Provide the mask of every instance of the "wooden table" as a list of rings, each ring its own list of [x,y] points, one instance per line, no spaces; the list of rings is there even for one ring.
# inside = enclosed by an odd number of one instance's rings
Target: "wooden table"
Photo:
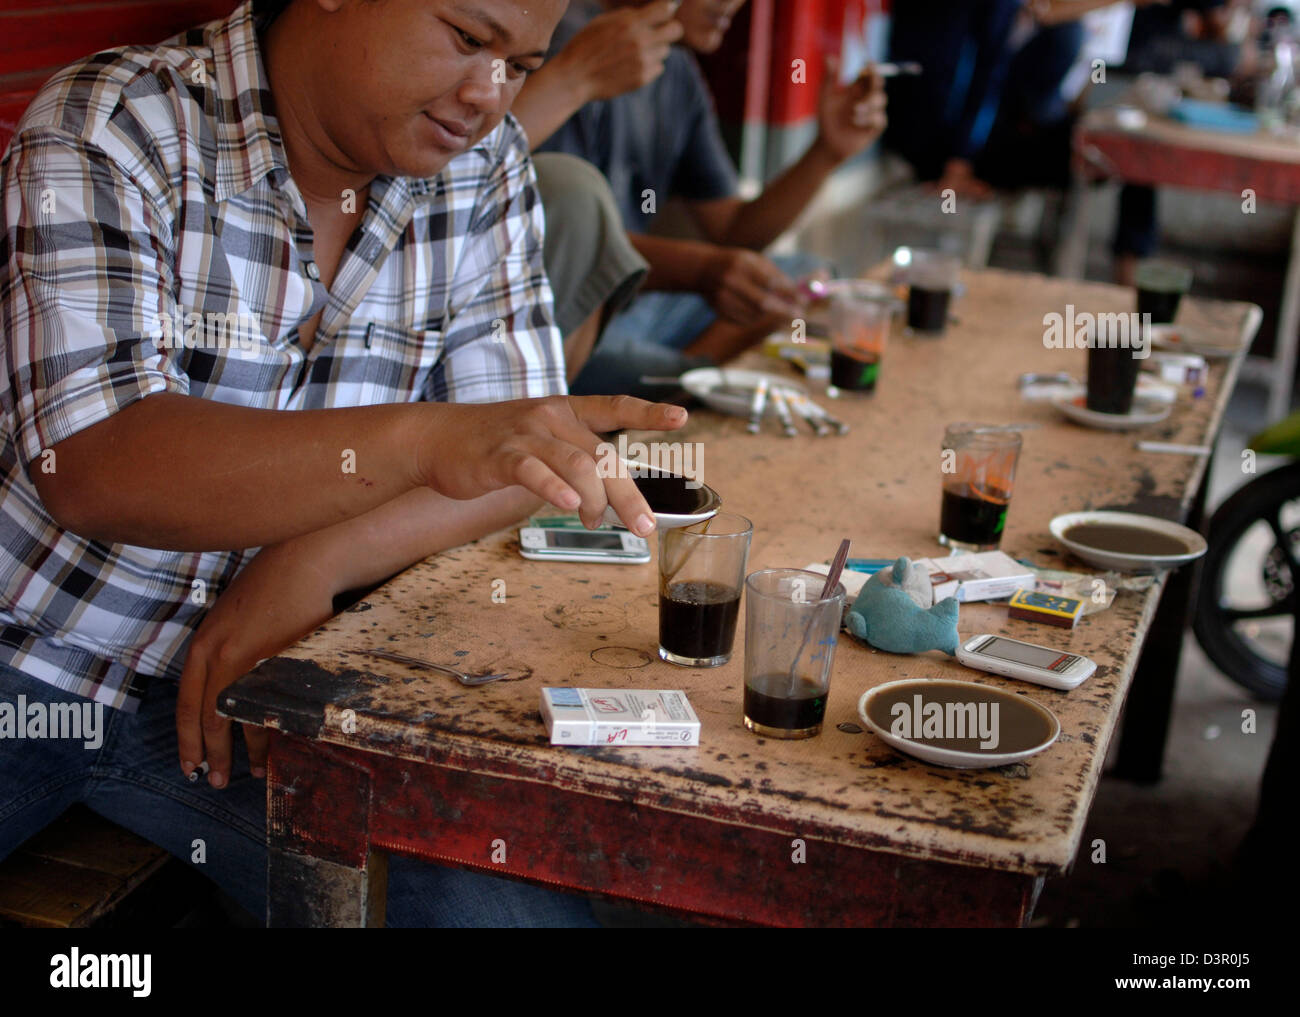
[[[1004,606],[963,605],[961,633],[995,632],[1062,646],[1098,661],[1096,676],[1069,694],[970,671],[938,652],[906,657],[876,651],[844,634],[838,648],[825,729],[816,739],[790,743],[757,738],[742,726],[743,615],[732,662],[713,671],[676,668],[657,659],[656,567],[529,563],[520,557],[514,529],[420,563],[228,689],[222,712],[273,729],[269,756],[270,924],[372,924],[382,922],[385,853],[393,851],[729,922],[808,925],[1017,925],[1027,919],[1043,877],[1063,874],[1072,862],[1159,591],[1119,592],[1112,607],[1070,632],[1007,619]],[[1014,382],[1021,371],[1084,371],[1084,351],[1044,349],[1042,316],[1073,302],[1078,310],[1128,310],[1131,290],[1008,273],[970,273],[959,324],[940,340],[893,336],[877,393],[835,403],[854,431],[838,438],[748,436],[743,420],[697,410],[681,439],[705,442],[704,477],[730,508],[754,520],[750,570],[828,560],[843,535],[862,557],[937,555],[940,444],[946,422],[1032,420],[1044,426],[1027,434],[1002,548],[1044,564],[1065,563],[1047,532],[1051,516],[1070,510],[1121,506],[1173,518],[1185,515],[1206,466],[1203,458],[1135,453],[1133,435],[1086,430],[1064,421],[1049,406],[1021,403]],[[909,676],[951,677],[1002,686],[1049,706],[1063,723],[1060,740],[1026,763],[978,772],[937,768],[898,754],[868,733],[842,731],[865,688]],[[703,722],[699,748],[550,747],[536,709],[542,685],[685,689]],[[1205,398],[1184,403],[1142,437],[1189,444],[1209,441],[1219,425],[1240,358],[1215,364]],[[447,678],[345,653],[357,647],[385,648],[470,669],[508,669],[517,679],[469,690]],[[1189,300],[1186,307],[1225,334],[1248,336],[1257,308]]]
[[[1076,172],[1070,225],[1056,270],[1066,278],[1083,278],[1089,227],[1090,179],[1103,176],[1133,184],[1231,193],[1244,199],[1249,191],[1258,202],[1277,202],[1293,206],[1296,211],[1273,358],[1252,357],[1244,367],[1243,376],[1269,385],[1268,420],[1278,420],[1289,411],[1300,335],[1300,142],[1260,131],[1246,135],[1191,127],[1165,117],[1147,116],[1143,126],[1129,129],[1120,125],[1113,109],[1103,108],[1088,113],[1079,122],[1075,134]]]

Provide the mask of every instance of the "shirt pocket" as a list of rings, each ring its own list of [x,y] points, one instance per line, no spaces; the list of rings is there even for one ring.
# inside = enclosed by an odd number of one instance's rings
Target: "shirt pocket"
[[[360,397],[360,405],[417,401],[421,397],[428,375],[438,363],[444,353],[444,333],[439,330],[422,330],[388,322],[374,321],[359,329],[356,338],[348,343],[357,346],[364,359]]]

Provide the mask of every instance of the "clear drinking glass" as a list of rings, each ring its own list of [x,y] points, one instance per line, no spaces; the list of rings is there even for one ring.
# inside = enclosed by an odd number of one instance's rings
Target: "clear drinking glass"
[[[955,551],[983,551],[997,549],[1000,543],[1022,443],[1022,436],[1019,431],[998,429],[993,425],[955,423],[947,427],[941,452],[942,501],[939,542]]]
[[[888,334],[891,316],[889,306],[877,300],[847,292],[837,294],[832,298],[830,323],[831,343],[830,376],[831,384],[842,391],[872,391],[875,387]]]
[[[742,717],[747,729],[766,737],[793,739],[812,737],[821,732],[828,696],[834,655],[846,597],[844,586],[838,583],[829,598],[820,597],[827,576],[799,569],[774,569],[755,572],[746,579],[745,686]]]
[[[906,276],[909,287],[907,326],[912,332],[936,335],[942,334],[946,328],[952,294],[958,282],[961,262],[958,257],[937,251],[912,250]]]
[[[688,527],[659,531],[659,655],[668,662],[688,667],[714,667],[727,663],[731,656],[749,546],[752,536],[752,522],[734,513],[720,512],[707,521]]]

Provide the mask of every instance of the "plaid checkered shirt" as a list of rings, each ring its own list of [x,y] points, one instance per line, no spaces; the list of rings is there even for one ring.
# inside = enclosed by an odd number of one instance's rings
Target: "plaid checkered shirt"
[[[206,609],[258,549],[186,553],[99,542],[60,528],[43,506],[31,477],[51,463],[51,447],[153,392],[174,392],[252,408],[298,410],[412,401],[484,402],[564,393],[563,354],[542,262],[543,218],[525,135],[512,116],[432,179],[377,177],[330,290],[319,281],[306,206],[290,174],[271,104],[250,2],[229,16],[159,45],[103,52],[57,74],[36,96],[0,165],[0,352],[0,661],[61,689],[132,711],[151,678],[179,679],[189,639]],[[158,434],[179,458],[198,456],[221,434]],[[298,341],[298,326],[323,308],[320,330],[307,351]]]

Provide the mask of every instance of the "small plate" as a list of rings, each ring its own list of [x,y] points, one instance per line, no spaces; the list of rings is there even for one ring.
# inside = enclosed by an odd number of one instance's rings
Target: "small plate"
[[[753,394],[760,380],[766,378],[770,389],[779,388],[806,394],[806,387],[788,376],[748,370],[709,368],[698,368],[685,372],[680,379],[680,384],[688,393],[719,412],[749,418]],[[776,415],[773,400],[768,399],[765,409],[766,415]]]
[[[1197,559],[1206,553],[1207,545],[1201,534],[1182,525],[1155,517],[1125,512],[1107,511],[1085,511],[1060,515],[1052,519],[1049,525],[1051,536],[1081,559],[1097,567],[1141,574],[1152,574],[1181,566]],[[1068,538],[1064,535],[1071,527],[1085,523],[1120,525],[1143,530],[1174,538],[1186,544],[1190,550],[1183,554],[1137,554],[1101,549]]]
[[[1214,341],[1206,330],[1193,326],[1189,327],[1175,324],[1151,325],[1150,330],[1151,345],[1156,349],[1186,353],[1193,353],[1208,358],[1227,358],[1233,356],[1242,351],[1242,345],[1238,342],[1226,344]]]
[[[887,745],[931,764],[962,769],[995,767],[1023,761],[1053,744],[1060,734],[1060,722],[1050,710],[1027,698],[993,686],[949,679],[907,679],[885,683],[863,693],[858,702],[858,713],[864,724]],[[958,738],[971,713],[966,704],[975,704],[978,730],[980,705],[984,706],[983,717],[984,731],[992,737]],[[938,733],[924,725],[930,704],[940,704]],[[981,741],[997,742],[981,748]],[[949,711],[947,704],[963,707]],[[893,733],[902,724],[900,734]]]
[[[1076,423],[1089,427],[1108,430],[1127,430],[1160,422],[1169,417],[1173,408],[1170,403],[1150,397],[1135,395],[1130,413],[1121,415],[1097,412],[1086,408],[1086,395],[1074,395],[1053,400],[1053,405],[1067,417]]]

